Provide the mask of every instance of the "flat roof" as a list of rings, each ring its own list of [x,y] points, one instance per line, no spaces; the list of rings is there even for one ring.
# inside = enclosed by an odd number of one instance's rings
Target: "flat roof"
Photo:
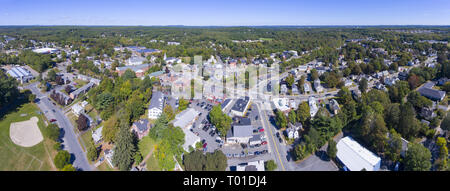
[[[337,144],[337,156],[348,169],[352,171],[360,171],[365,168],[367,171],[371,171],[378,170],[381,162],[381,158],[376,155],[362,146],[357,142],[353,139],[348,136],[341,139]]]

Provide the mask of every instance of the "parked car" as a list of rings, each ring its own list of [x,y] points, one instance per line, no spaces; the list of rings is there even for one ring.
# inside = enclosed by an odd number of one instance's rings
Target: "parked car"
[[[267,141],[264,141],[260,144],[262,145],[266,145],[267,143]]]
[[[204,143],[203,146],[203,148],[206,148],[207,147],[207,143]]]
[[[259,132],[264,132],[264,129],[262,128],[263,129],[259,129]]]
[[[50,122],[52,123],[58,120],[54,119],[51,119]]]
[[[233,154],[233,157],[238,158],[239,156],[239,154],[235,153],[237,154]]]

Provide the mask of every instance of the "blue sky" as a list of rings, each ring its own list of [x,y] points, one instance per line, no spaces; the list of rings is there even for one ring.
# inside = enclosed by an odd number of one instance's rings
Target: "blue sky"
[[[0,25],[192,25],[197,26],[214,25],[219,26],[252,25],[450,25],[450,0],[307,0],[224,0],[220,1],[212,0],[73,0],[0,0]]]

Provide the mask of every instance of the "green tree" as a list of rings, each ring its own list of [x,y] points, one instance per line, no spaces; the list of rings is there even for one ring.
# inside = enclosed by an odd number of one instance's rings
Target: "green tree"
[[[391,129],[390,132],[390,137],[388,141],[387,142],[385,154],[387,157],[389,159],[394,162],[396,162],[400,160],[400,156],[402,148],[402,140],[400,134],[399,134],[393,129]]]
[[[130,169],[134,159],[134,155],[136,151],[135,142],[133,139],[133,136],[131,131],[129,131],[128,126],[121,126],[118,133],[116,142],[116,146],[114,149],[114,154],[112,160],[113,164],[118,167],[121,171],[126,171]]]
[[[336,142],[332,139],[331,138],[328,142],[327,153],[330,159],[332,159],[336,158],[337,151]]]
[[[55,70],[53,69],[51,69],[48,73],[47,75],[48,79],[48,80],[53,81],[55,81],[56,77],[56,75],[57,75]]]
[[[297,121],[302,122],[300,123],[305,124],[310,118],[310,108],[307,102],[304,102],[300,103],[297,109],[296,113],[297,117]]]
[[[441,126],[440,127],[444,130],[445,130],[449,131],[450,129],[450,116],[448,111],[445,117],[441,123]]]
[[[285,114],[281,111],[277,109],[276,114],[276,124],[279,129],[283,128],[287,128],[288,122]]]
[[[439,157],[438,168],[441,170],[447,170],[448,168],[448,151],[447,142],[445,138],[443,137],[438,137],[436,143],[436,145],[440,148]]]
[[[265,163],[265,167],[267,171],[274,171],[277,167],[277,165],[274,160],[269,160]]]
[[[89,160],[94,161],[98,158],[98,153],[99,155],[97,148],[94,143],[92,139],[91,139],[88,144],[89,144],[87,150],[87,156]]]
[[[317,70],[315,68],[311,70],[311,80],[313,81],[319,79],[319,75]]]
[[[179,105],[178,109],[179,111],[183,111],[183,110],[187,109],[188,105],[189,105],[189,101],[185,99],[181,98],[180,100],[179,98]]]
[[[368,82],[366,78],[363,78],[359,81],[358,86],[360,87],[358,87],[361,92],[366,92],[366,91],[368,88]]]
[[[292,87],[293,83],[294,85],[295,79],[293,75],[288,75],[285,79],[286,82],[289,87]]]
[[[227,115],[223,113],[221,107],[218,105],[213,107],[209,114],[209,117],[212,124],[216,126],[217,130],[219,131],[222,136],[225,136],[228,131],[231,127],[232,119]]]
[[[64,166],[61,170],[62,171],[76,171],[75,166],[74,168],[72,164],[68,164]]]
[[[423,145],[415,143],[411,143],[408,145],[408,149],[404,160],[405,170],[410,171],[426,171],[430,170],[431,166],[431,152],[426,148]]]
[[[70,164],[70,159],[71,157],[68,151],[64,150],[62,150],[58,152],[54,159],[54,163],[57,168],[59,169],[63,169],[66,165]]]
[[[45,136],[50,139],[54,141],[58,141],[60,134],[60,128],[55,124],[52,123],[50,124],[46,127],[45,127],[43,132],[44,136]]]
[[[297,120],[297,118],[296,114],[294,110],[291,110],[288,114],[288,118],[290,123],[295,124]]]

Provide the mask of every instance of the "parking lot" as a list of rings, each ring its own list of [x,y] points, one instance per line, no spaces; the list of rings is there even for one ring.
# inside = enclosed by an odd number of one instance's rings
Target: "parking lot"
[[[246,113],[244,117],[250,118],[253,129],[253,135],[259,135],[260,139],[260,143],[253,143],[253,145],[248,144],[230,144],[224,145],[221,149],[228,159],[228,166],[233,166],[242,163],[258,160],[270,160],[271,157],[269,153],[270,149],[267,143],[267,138],[265,130],[262,126],[261,119],[259,115],[259,112],[256,106],[253,103]]]
[[[200,137],[204,144],[205,143],[206,143],[204,148],[206,152],[214,152],[215,150],[220,148],[222,143],[218,139],[218,135],[217,131],[207,118],[208,115],[214,105],[214,104],[208,101],[204,100],[194,100],[189,106],[200,112],[200,116],[199,117],[194,123],[193,128],[191,129],[193,133]]]

